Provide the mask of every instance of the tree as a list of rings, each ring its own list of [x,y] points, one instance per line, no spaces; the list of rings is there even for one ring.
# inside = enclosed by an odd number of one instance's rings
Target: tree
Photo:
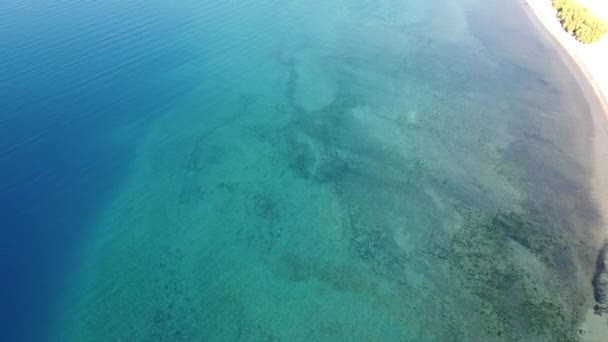
[[[589,44],[600,40],[608,31],[608,26],[606,22],[596,16],[589,10],[583,7],[574,0],[552,0],[553,6],[557,11],[557,16],[562,26],[568,33],[572,35],[579,41],[585,44]]]

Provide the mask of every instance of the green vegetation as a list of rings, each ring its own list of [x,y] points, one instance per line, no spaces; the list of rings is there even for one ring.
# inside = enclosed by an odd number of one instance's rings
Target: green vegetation
[[[583,43],[588,44],[598,41],[605,35],[608,30],[608,26],[606,22],[594,15],[591,11],[577,3],[576,0],[552,0],[553,6],[558,12],[558,17],[564,29],[575,37],[579,41]]]

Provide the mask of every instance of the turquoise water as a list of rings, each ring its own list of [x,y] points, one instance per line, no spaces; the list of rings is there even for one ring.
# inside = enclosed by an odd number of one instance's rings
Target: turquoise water
[[[54,165],[72,162],[68,181],[62,168],[35,189],[68,189],[44,203],[58,219],[47,221],[65,235],[53,247],[64,252],[56,265],[41,260],[58,252],[52,249],[34,259],[35,251],[27,248],[30,268],[53,270],[52,314],[40,315],[45,339],[63,341],[300,341],[409,341],[576,340],[584,336],[580,323],[594,304],[591,280],[599,247],[601,216],[591,188],[594,125],[583,93],[555,50],[527,18],[521,4],[478,0],[402,1],[187,1],[174,3],[131,1],[96,3],[66,1],[51,17],[53,6],[34,5],[41,20],[31,27],[40,56],[20,49],[36,63],[1,84],[16,91],[4,99],[16,107],[27,102],[31,121],[39,108],[63,108],[36,121],[34,133],[74,125],[77,138],[62,131],[61,158],[49,160]],[[15,175],[4,194],[11,199],[24,181]],[[44,231],[21,216],[12,214],[12,223]],[[44,58],[44,44],[55,48],[61,58]],[[43,301],[29,301],[26,307],[31,311],[41,310]],[[31,151],[44,166],[43,147]],[[58,28],[55,35],[40,32],[46,26]],[[80,18],[76,25],[63,20],[66,15]],[[38,90],[51,93],[26,99]],[[81,38],[77,45],[67,33]],[[14,146],[27,138],[16,136]]]

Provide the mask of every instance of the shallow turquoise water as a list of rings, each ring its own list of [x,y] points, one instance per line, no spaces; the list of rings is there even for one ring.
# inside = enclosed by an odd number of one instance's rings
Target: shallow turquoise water
[[[59,341],[340,340],[426,340],[461,341],[522,340],[574,340],[580,337],[579,322],[594,303],[590,280],[599,243],[594,237],[601,219],[590,188],[593,124],[583,94],[555,51],[537,31],[518,4],[499,1],[272,1],[187,2],[175,4],[124,2],[102,7],[98,11],[130,28],[105,40],[108,49],[143,50],[130,59],[120,54],[99,60],[99,75],[75,87],[73,91],[104,83],[104,74],[132,70],[103,103],[125,103],[106,110],[116,122],[103,130],[102,148],[122,152],[105,199],[82,222],[68,269],[62,273],[63,293],[50,334]],[[142,59],[149,62],[139,75],[134,68]],[[137,16],[139,6],[146,8],[145,15]]]

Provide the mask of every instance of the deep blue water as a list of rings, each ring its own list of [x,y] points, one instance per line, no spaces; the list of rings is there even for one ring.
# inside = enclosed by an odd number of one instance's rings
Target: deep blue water
[[[45,334],[45,323],[54,312],[60,291],[73,264],[72,258],[89,222],[120,180],[134,146],[148,123],[191,87],[197,75],[173,81],[164,79],[164,73],[187,60],[198,57],[183,39],[189,28],[187,6],[177,7],[160,1],[4,1],[0,6],[1,27],[0,32],[0,184],[0,235],[1,275],[0,339],[5,341],[38,340]],[[128,134],[115,134],[128,128]]]

